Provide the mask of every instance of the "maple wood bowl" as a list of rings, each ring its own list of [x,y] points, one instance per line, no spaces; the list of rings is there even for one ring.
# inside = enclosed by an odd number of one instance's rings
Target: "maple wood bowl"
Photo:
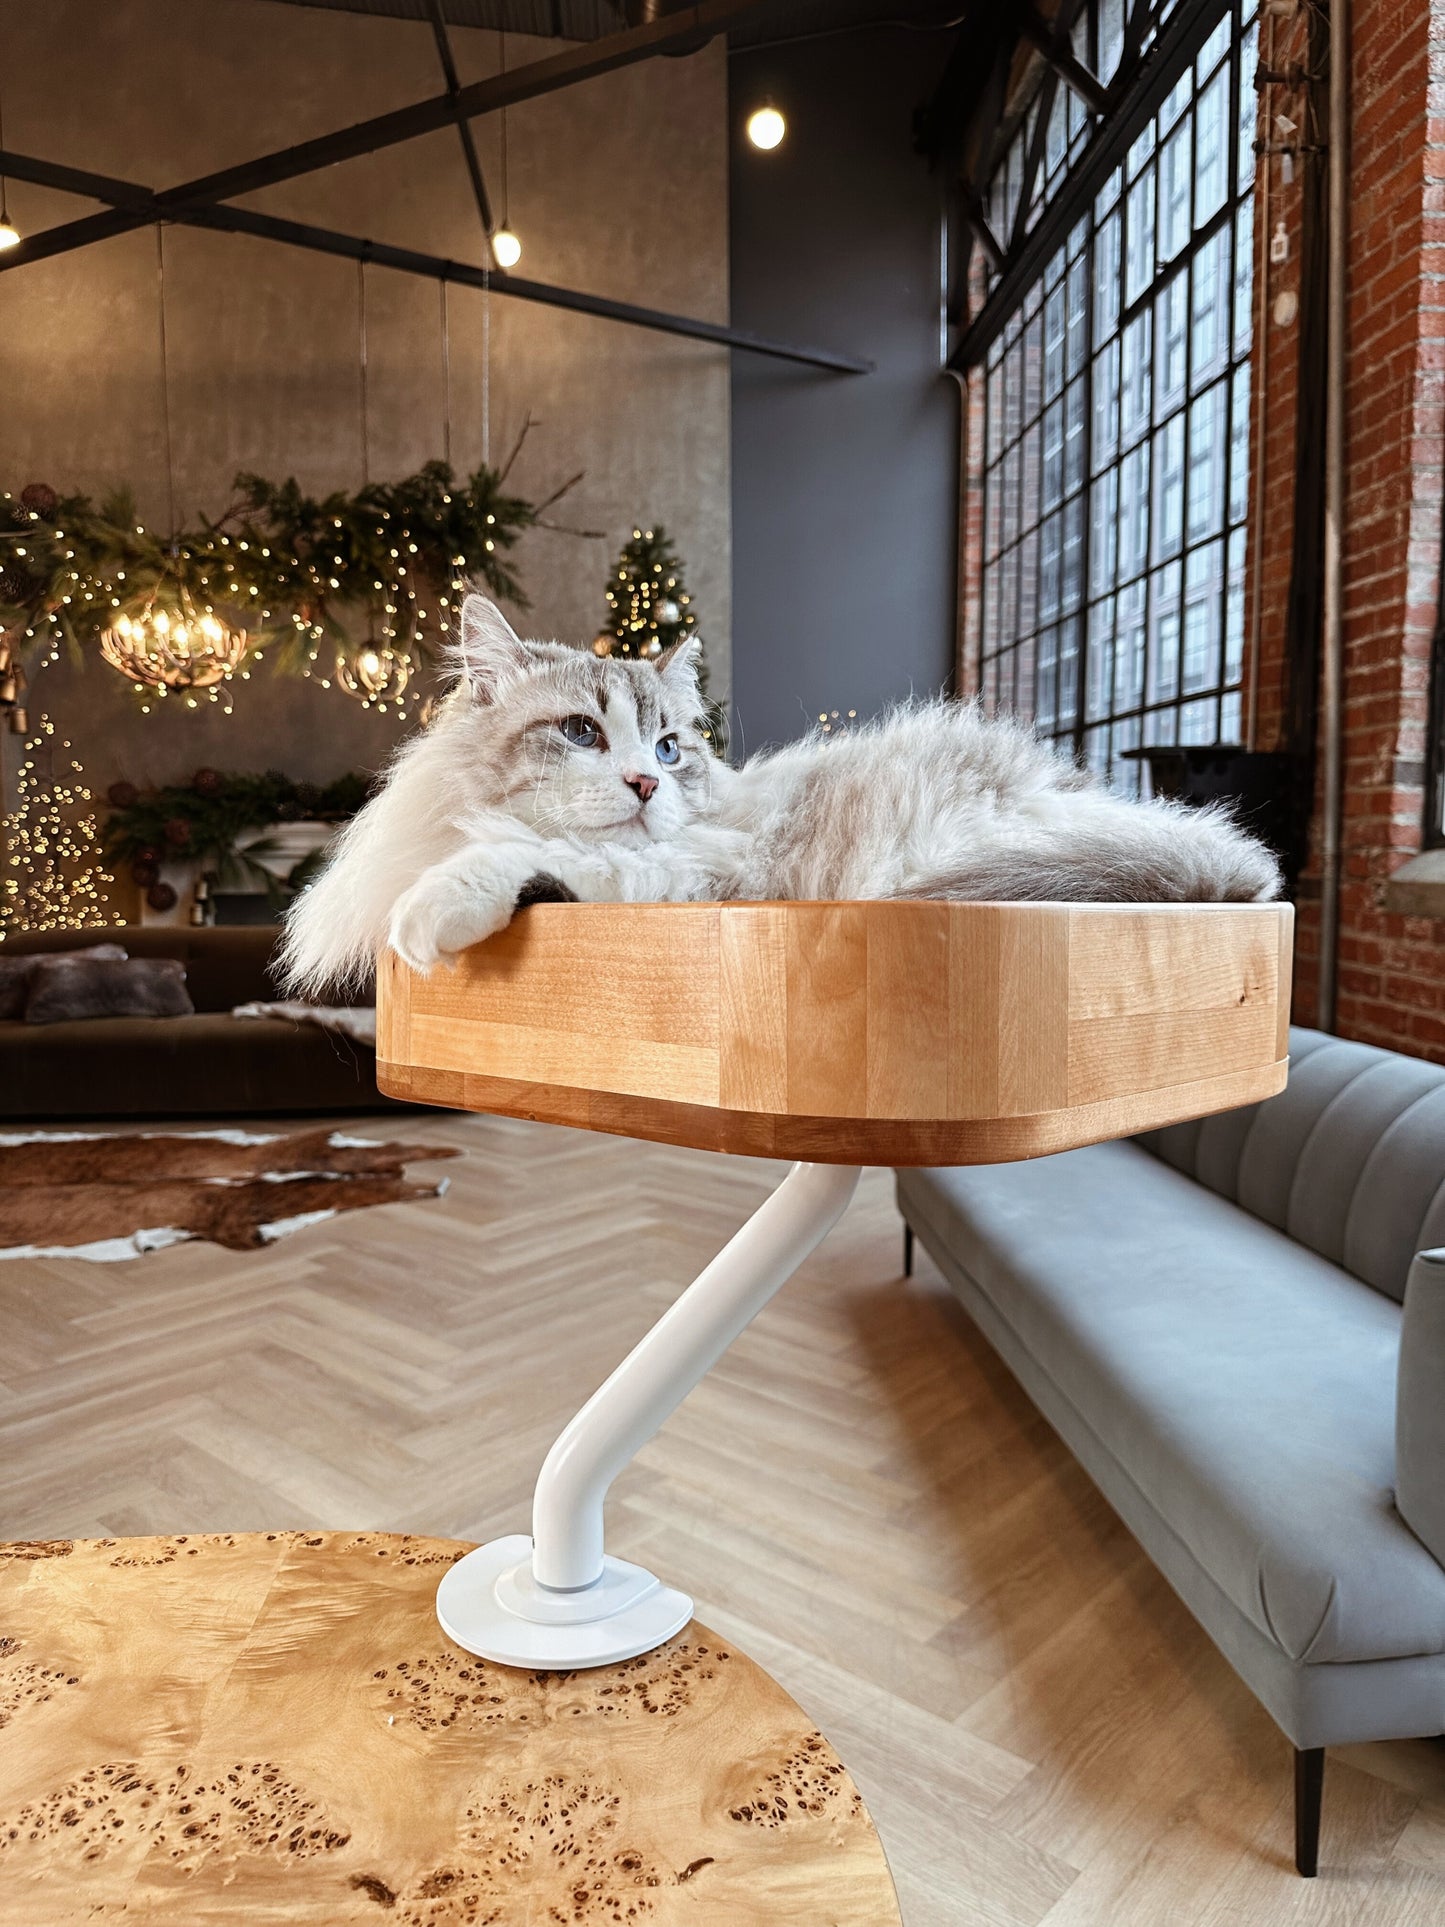
[[[521,912],[504,932],[463,954],[457,966],[421,978],[388,952],[378,967],[378,1083],[389,1096],[725,1151],[816,1162],[945,1165],[1011,1161],[1126,1135],[1267,1098],[1285,1085],[1293,911],[1288,905],[814,902],[738,904],[538,905]]]

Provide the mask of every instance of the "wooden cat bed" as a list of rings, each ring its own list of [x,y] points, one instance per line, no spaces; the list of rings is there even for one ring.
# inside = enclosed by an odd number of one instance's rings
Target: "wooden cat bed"
[[[505,932],[464,954],[457,969],[417,978],[390,952],[378,970],[378,1083],[391,1096],[730,1152],[822,1162],[944,1165],[1009,1161],[1137,1132],[1274,1095],[1285,1083],[1292,914],[1290,906],[882,903],[539,905],[522,912]]]
[[[378,963],[378,1082],[390,1096],[730,1152],[800,1160],[758,1211],[573,1418],[545,1459],[533,1498],[533,1531],[482,1545],[447,1571],[436,1600],[442,1628],[469,1652],[518,1667],[567,1670],[615,1663],[653,1649],[687,1625],[693,1603],[647,1571],[604,1554],[603,1501],[613,1479],[823,1238],[849,1203],[864,1163],[941,1165],[1012,1161],[1129,1134],[1271,1097],[1286,1082],[1292,912],[1287,906],[923,903],[533,906],[451,969],[421,979],[388,953]]]

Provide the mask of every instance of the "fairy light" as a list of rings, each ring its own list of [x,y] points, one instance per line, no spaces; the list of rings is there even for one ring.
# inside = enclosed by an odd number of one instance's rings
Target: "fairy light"
[[[43,715],[23,748],[15,785],[16,809],[2,818],[6,868],[0,880],[0,924],[7,930],[40,932],[108,926],[124,921],[108,908],[107,895],[115,880],[99,859],[100,833],[93,797],[68,739],[56,739],[55,723]],[[58,777],[53,773],[57,757],[65,758],[65,773]]]

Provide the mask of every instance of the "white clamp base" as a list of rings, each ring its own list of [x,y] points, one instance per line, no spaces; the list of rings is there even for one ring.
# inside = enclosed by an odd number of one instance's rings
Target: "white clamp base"
[[[578,1592],[556,1592],[538,1586],[531,1573],[532,1540],[527,1535],[512,1535],[484,1544],[453,1565],[440,1582],[436,1604],[441,1629],[465,1650],[498,1663],[529,1669],[574,1670],[617,1663],[651,1650],[677,1634],[692,1619],[693,1601],[636,1565],[606,1555],[601,1581]]]

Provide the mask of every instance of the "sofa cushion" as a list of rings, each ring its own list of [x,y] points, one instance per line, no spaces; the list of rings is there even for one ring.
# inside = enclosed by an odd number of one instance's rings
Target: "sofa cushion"
[[[1418,1253],[1409,1274],[1401,1336],[1396,1423],[1396,1494],[1400,1515],[1439,1561],[1445,1566],[1445,1248]]]
[[[107,1017],[153,1019],[194,1015],[194,1007],[186,988],[185,966],[174,958],[111,959],[80,953],[38,960],[31,975],[23,1019],[27,1025],[94,1020]]]
[[[96,943],[81,950],[19,952],[11,955],[7,945],[0,943],[0,1021],[23,1017],[33,975],[44,963],[59,958],[69,961],[82,957],[97,960],[123,961],[128,953],[119,944]]]
[[[927,1243],[931,1233],[993,1305],[1087,1426],[1243,1614],[1293,1659],[1314,1662],[1368,1660],[1445,1651],[1445,1574],[1393,1506],[1395,1379],[1401,1312],[1391,1300],[1126,1141],[1008,1166],[899,1172],[899,1198]]]
[[[227,1012],[240,1003],[271,998],[277,993],[268,969],[280,932],[272,926],[246,927],[132,926],[119,927],[112,933],[134,958],[175,958],[186,967],[189,993],[198,1012]],[[6,956],[84,948],[96,940],[96,930],[70,932],[21,933],[8,936],[1,948]]]
[[[1445,1067],[1297,1027],[1291,1032],[1289,1084],[1283,1093],[1255,1106],[1147,1134],[1138,1141],[1170,1165],[1400,1302],[1415,1251],[1445,1240]]]

